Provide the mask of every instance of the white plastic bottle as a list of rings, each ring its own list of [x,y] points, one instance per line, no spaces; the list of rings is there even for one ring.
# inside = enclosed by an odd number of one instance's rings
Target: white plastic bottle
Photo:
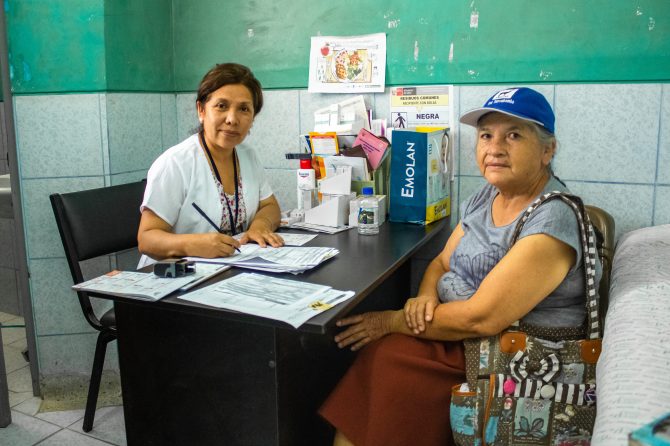
[[[362,190],[363,197],[360,201],[358,216],[358,233],[364,235],[375,235],[379,233],[379,204],[377,199],[373,194],[373,187],[364,187]]]
[[[311,159],[300,159],[300,169],[297,170],[297,187],[298,209],[301,210],[308,210],[312,208],[316,190],[315,172],[311,164]]]

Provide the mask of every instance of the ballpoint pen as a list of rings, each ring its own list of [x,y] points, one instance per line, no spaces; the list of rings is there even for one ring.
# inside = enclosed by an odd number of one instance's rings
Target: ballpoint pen
[[[224,233],[223,232],[206,214],[195,202],[192,202],[192,205],[201,216],[213,227],[220,233]],[[234,247],[237,252],[241,253],[240,249],[236,247]]]

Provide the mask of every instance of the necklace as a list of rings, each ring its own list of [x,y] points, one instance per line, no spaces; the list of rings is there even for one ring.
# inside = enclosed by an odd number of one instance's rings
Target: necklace
[[[221,185],[228,212],[232,235],[236,235],[237,213],[239,209],[238,181],[236,151],[233,149],[234,184],[235,206],[235,214],[233,214],[227,195],[226,195],[220,175],[204,137],[204,130],[200,134],[200,138],[203,146],[210,161],[214,173],[218,181]]]

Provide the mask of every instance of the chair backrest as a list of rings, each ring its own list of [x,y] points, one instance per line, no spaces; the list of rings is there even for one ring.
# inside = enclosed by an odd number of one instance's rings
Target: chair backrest
[[[598,234],[599,240],[598,247],[603,269],[602,278],[599,286],[600,306],[601,314],[604,318],[608,309],[610,280],[612,263],[614,252],[614,246],[615,222],[612,216],[607,212],[600,208],[590,205],[586,205],[585,207],[589,217]]]
[[[49,195],[70,270],[75,284],[84,281],[80,265],[81,261],[129,249],[137,246],[137,234],[141,215],[139,209],[143,198],[146,182],[144,181],[71,193]],[[79,300],[87,320],[94,328],[101,330],[101,325],[92,308],[89,296],[84,292],[78,292]]]

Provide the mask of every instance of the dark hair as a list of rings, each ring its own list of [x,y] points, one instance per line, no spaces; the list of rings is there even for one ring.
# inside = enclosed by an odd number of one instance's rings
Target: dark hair
[[[226,85],[237,84],[241,84],[247,87],[251,93],[255,117],[262,109],[263,101],[262,88],[260,83],[255,77],[249,68],[243,65],[235,63],[223,63],[216,65],[205,74],[200,83],[197,91],[196,104],[200,103],[203,108],[213,92]]]

